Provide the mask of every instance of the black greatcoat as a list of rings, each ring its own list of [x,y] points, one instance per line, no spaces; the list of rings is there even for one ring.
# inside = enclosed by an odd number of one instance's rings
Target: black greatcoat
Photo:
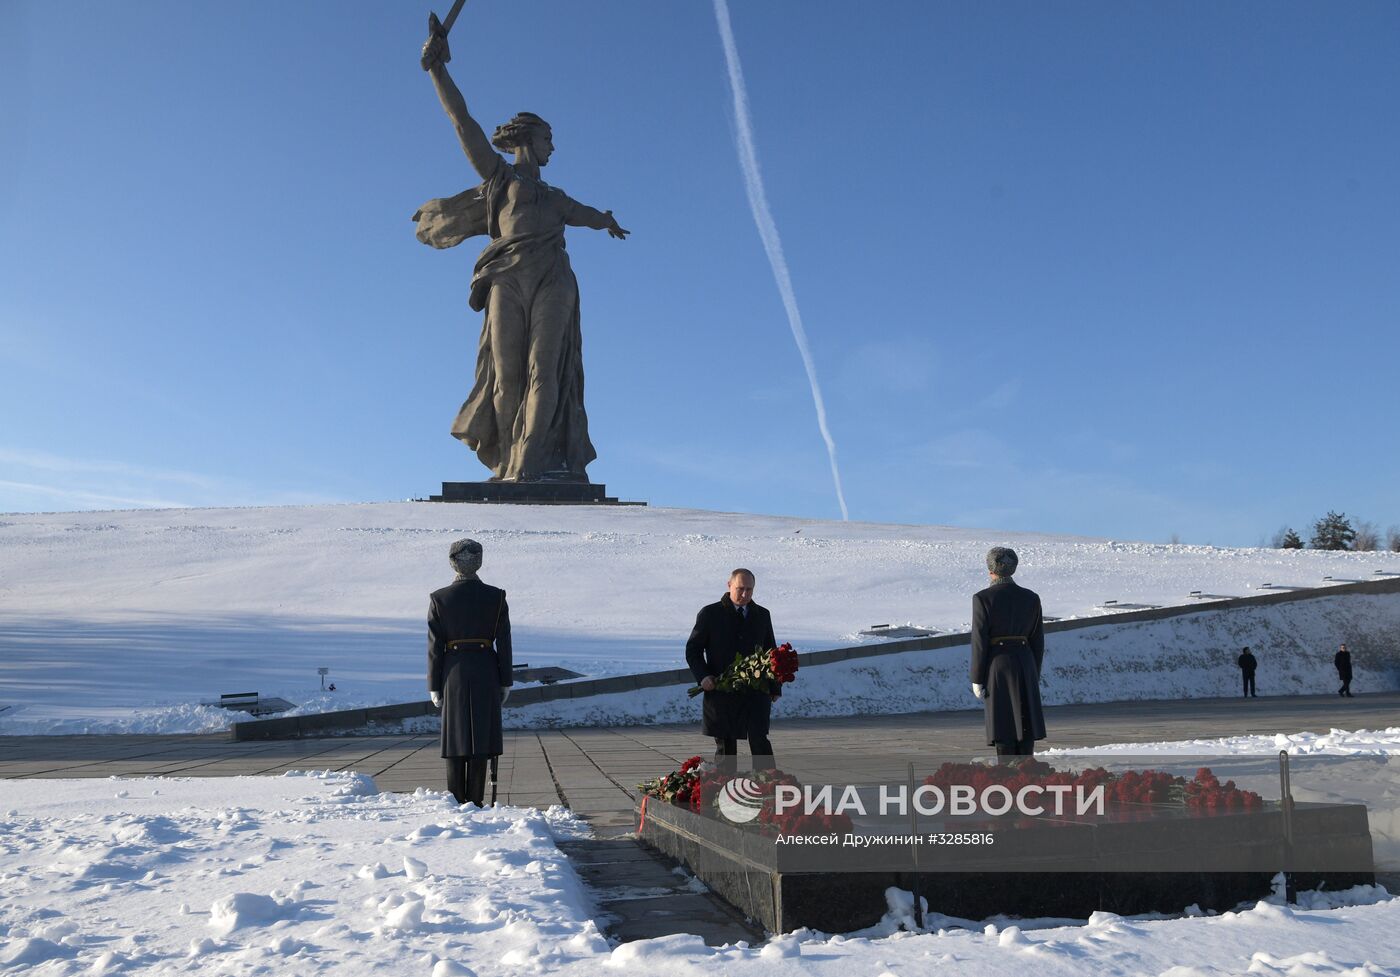
[[[1334,657],[1334,663],[1340,680],[1345,681],[1350,681],[1353,677],[1351,658],[1349,651],[1341,651],[1339,650]]]
[[[483,758],[502,754],[501,688],[513,685],[511,637],[506,592],[468,577],[432,593],[428,615],[428,689],[442,694],[442,757]],[[449,643],[461,639],[483,639],[479,642],[448,648]]]
[[[1035,740],[1045,739],[1046,731],[1039,689],[1040,671],[1044,653],[1044,638],[1041,603],[1037,593],[1019,586],[1010,577],[1001,579],[973,596],[970,681],[985,687],[984,709],[988,745],[1019,742],[1029,736]],[[995,642],[997,638],[1025,639],[1011,642]]]
[[[1239,656],[1237,661],[1240,669],[1244,676],[1251,676],[1255,674],[1257,669],[1257,659],[1250,652],[1246,651]]]
[[[718,679],[738,655],[750,653],[758,646],[767,651],[777,647],[769,611],[755,603],[749,603],[747,617],[742,617],[726,591],[720,601],[701,608],[686,644],[686,659],[698,685],[707,675]],[[755,734],[766,735],[770,726],[771,701],[767,693],[732,693],[716,691],[703,693],[702,732],[707,736],[742,739]],[[781,694],[780,683],[774,682],[769,692]]]

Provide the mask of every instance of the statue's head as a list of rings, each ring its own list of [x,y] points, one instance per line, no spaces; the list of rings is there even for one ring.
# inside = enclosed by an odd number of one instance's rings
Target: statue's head
[[[497,127],[491,138],[492,144],[500,150],[517,154],[523,149],[528,149],[537,164],[544,167],[553,151],[552,130],[548,123],[533,113],[521,112],[505,123]]]

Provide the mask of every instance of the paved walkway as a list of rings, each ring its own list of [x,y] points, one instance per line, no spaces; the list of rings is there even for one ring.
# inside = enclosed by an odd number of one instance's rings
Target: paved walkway
[[[442,789],[445,777],[435,734],[237,742],[222,734],[192,736],[100,736],[0,737],[0,778],[276,775],[294,769],[353,770],[373,775],[381,789],[408,792],[422,785]],[[673,769],[690,754],[709,752],[709,743],[692,724],[680,725],[508,732],[499,772],[499,801],[538,808],[561,802],[592,822],[601,835],[624,833],[634,828],[635,784]],[[1115,742],[1145,742],[1250,734],[1400,726],[1400,693],[1359,695],[1350,700],[1328,696],[1109,703],[1048,708],[1049,747],[1086,746]],[[901,757],[986,753],[980,711],[776,720],[772,737],[781,762],[782,756]]]

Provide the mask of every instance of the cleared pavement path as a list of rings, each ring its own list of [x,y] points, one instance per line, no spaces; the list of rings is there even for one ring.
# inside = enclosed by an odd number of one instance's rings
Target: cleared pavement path
[[[0,737],[0,778],[29,778],[277,775],[289,770],[351,770],[372,775],[382,790],[411,791],[421,786],[442,789],[446,783],[436,735],[342,736],[302,740],[234,742],[226,733],[194,736],[70,736]],[[714,749],[693,724],[508,732],[499,774],[499,801],[537,808],[562,803],[593,823],[600,836],[633,830],[636,783],[675,769],[686,757]],[[1400,726],[1400,692],[1342,698],[1335,695],[1177,701],[1139,701],[1051,707],[1046,711],[1050,738],[1042,747],[1089,746],[1114,742],[1145,742],[1229,736]],[[986,753],[980,709],[969,711],[785,720],[777,713],[772,737],[780,764],[784,750],[812,755],[871,756]]]

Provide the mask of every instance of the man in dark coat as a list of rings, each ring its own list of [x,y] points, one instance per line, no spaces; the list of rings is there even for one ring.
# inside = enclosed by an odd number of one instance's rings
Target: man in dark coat
[[[747,738],[755,769],[774,768],[773,751],[769,738],[771,705],[780,695],[780,686],[775,682],[767,693],[737,693],[717,690],[716,682],[736,657],[753,652],[756,647],[768,652],[777,646],[769,611],[752,601],[756,577],[750,570],[739,568],[731,572],[727,591],[720,600],[701,609],[686,644],[686,659],[697,683],[704,689],[702,727],[703,733],[716,739],[716,763],[735,764],[731,758],[737,755],[737,739]]]
[[[457,575],[453,583],[431,594],[428,616],[428,684],[433,704],[442,708],[441,751],[446,761],[448,789],[461,805],[470,801],[483,807],[488,764],[503,752],[501,708],[513,682],[509,615],[505,591],[485,584],[476,576],[482,562],[482,546],[474,540],[464,539],[453,543],[448,556]]]
[[[1351,657],[1346,645],[1343,643],[1334,657],[1334,663],[1340,680],[1342,684],[1338,694],[1345,697],[1352,697],[1350,686],[1353,676]]]
[[[1244,647],[1238,659],[1238,665],[1242,674],[1243,686],[1243,697],[1257,697],[1255,690],[1255,674],[1257,667],[1257,659],[1252,654],[1249,647]]]
[[[1045,650],[1041,602],[1036,592],[1018,586],[1012,579],[1018,563],[1017,555],[1009,548],[995,547],[989,551],[986,561],[992,584],[973,596],[970,673],[974,695],[983,700],[988,745],[994,745],[999,756],[1032,755],[1035,741],[1047,737],[1039,689],[1040,671]]]

